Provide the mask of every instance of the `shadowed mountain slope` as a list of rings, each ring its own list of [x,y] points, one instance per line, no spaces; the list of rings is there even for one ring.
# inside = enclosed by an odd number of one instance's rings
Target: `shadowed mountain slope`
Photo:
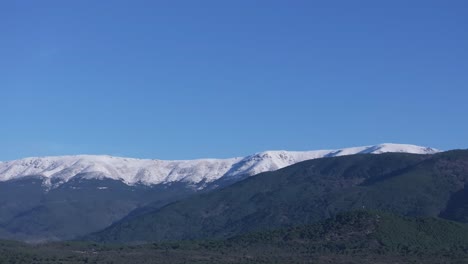
[[[468,150],[443,152],[435,155],[422,155],[389,153],[378,155],[355,155],[342,157],[326,158],[302,162],[274,172],[263,173],[219,190],[191,197],[129,219],[125,219],[98,233],[91,235],[89,239],[108,242],[117,241],[155,241],[204,238],[225,238],[248,232],[309,223],[330,217],[340,212],[358,209],[379,209],[411,216],[443,216],[449,205],[468,180]]]

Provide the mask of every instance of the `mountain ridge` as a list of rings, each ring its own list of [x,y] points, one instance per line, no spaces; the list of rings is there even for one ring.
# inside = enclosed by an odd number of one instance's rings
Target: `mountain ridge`
[[[0,162],[0,182],[16,179],[28,176],[36,176],[44,178],[44,184],[50,187],[56,187],[68,181],[78,175],[83,175],[90,178],[108,178],[121,181],[128,185],[141,184],[150,185],[175,182],[183,182],[191,184],[199,184],[205,182],[212,182],[222,179],[234,179],[244,176],[250,176],[263,172],[276,170],[306,160],[319,158],[369,153],[378,154],[389,152],[400,152],[416,154],[433,154],[439,152],[437,149],[406,144],[383,143],[384,144],[329,150],[295,151],[287,151],[281,150],[260,152],[244,157],[221,159],[169,160],[127,158],[104,155],[84,155],[64,156],[34,157],[4,162]]]

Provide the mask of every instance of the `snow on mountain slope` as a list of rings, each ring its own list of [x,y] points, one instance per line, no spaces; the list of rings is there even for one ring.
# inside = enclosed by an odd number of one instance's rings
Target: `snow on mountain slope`
[[[181,160],[172,161],[126,158],[119,157],[86,155],[31,158],[5,162],[0,162],[0,181],[6,181],[28,176],[37,176],[44,177],[49,184],[52,179],[58,182],[65,182],[76,176],[88,178],[109,178],[122,181],[129,185],[139,183],[150,185],[155,184],[175,182],[197,183],[206,182],[212,182],[223,177],[235,178],[244,175],[252,175],[267,171],[273,171],[305,160],[328,157],[367,153],[378,154],[388,152],[400,152],[420,154],[432,154],[440,151],[436,149],[412,145],[394,144],[382,144],[378,145],[331,150],[303,151],[268,151],[255,154],[242,158],[217,159]]]

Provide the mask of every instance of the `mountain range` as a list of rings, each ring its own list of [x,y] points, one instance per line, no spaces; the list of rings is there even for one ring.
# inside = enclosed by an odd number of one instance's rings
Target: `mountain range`
[[[220,159],[208,159],[180,161],[145,160],[104,156],[92,156],[88,155],[34,158],[30,158],[0,163],[0,238],[35,241],[71,239],[101,230],[112,225],[112,228],[130,219],[153,213],[185,199],[199,201],[193,195],[199,193],[218,193],[236,182],[246,184],[250,178],[259,180],[259,176],[249,177],[260,173],[263,185],[253,186],[259,194],[256,199],[261,199],[262,188],[277,182],[276,177],[265,176],[261,173],[273,171],[308,160],[341,156],[367,156],[363,154],[380,154],[390,152],[421,154],[422,158],[440,152],[432,148],[398,144],[382,144],[378,145],[341,149],[298,152],[282,151],[269,151],[258,153],[242,158]],[[242,197],[244,189],[232,195]],[[200,237],[195,231],[192,237]],[[153,238],[157,240],[164,237],[158,236]],[[194,206],[208,206],[208,203]],[[173,238],[178,238],[175,231]],[[180,221],[174,218],[174,223]],[[254,230],[254,224],[250,230]]]
[[[45,185],[51,188],[57,187],[77,176],[88,179],[106,179],[118,180],[128,185],[142,184],[147,185],[153,185],[180,182],[191,184],[209,183],[222,179],[230,180],[253,175],[263,172],[276,170],[306,160],[329,157],[357,154],[379,154],[389,152],[396,152],[420,154],[433,154],[440,151],[436,149],[404,144],[387,144],[329,150],[303,151],[266,151],[243,157],[223,159],[176,160],[172,161],[148,159],[138,159],[107,156],[85,155],[28,158],[0,163],[0,181],[6,181],[33,176],[42,178]]]

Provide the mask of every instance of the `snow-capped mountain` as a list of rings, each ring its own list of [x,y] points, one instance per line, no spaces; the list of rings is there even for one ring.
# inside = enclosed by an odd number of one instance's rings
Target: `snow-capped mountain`
[[[222,159],[179,160],[173,161],[125,158],[118,157],[85,155],[30,158],[5,162],[0,162],[0,181],[6,181],[28,176],[39,176],[44,178],[47,185],[53,180],[59,184],[66,182],[76,176],[87,178],[108,178],[116,180],[120,180],[129,185],[140,183],[148,185],[176,182],[183,182],[193,184],[205,182],[212,182],[221,178],[232,179],[242,176],[254,175],[262,172],[275,170],[306,160],[328,157],[367,153],[378,154],[388,152],[399,152],[419,154],[432,154],[440,151],[436,149],[412,145],[398,144],[382,144],[378,145],[330,150],[302,151],[269,151],[258,153],[245,157]]]

